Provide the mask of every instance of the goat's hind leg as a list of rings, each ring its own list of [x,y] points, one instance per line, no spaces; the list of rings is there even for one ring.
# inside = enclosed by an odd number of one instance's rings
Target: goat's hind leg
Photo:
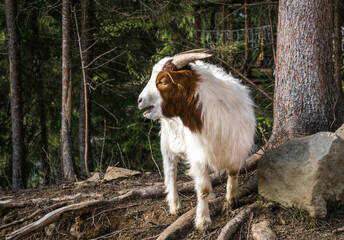
[[[238,185],[238,180],[239,170],[232,170],[228,169],[227,172],[228,172],[227,189],[226,195],[226,199],[231,206],[232,206],[238,203],[239,198]]]

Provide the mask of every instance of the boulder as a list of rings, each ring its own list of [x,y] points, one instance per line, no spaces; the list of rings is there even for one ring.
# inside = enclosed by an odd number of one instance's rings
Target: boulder
[[[318,217],[323,218],[327,215],[326,202],[335,202],[339,201],[344,202],[344,141],[334,133],[326,132],[321,132],[310,136],[292,140],[276,148],[265,154],[259,162],[257,171],[258,179],[258,191],[260,195],[269,200],[275,201],[286,207],[296,207],[307,210],[312,217]]]

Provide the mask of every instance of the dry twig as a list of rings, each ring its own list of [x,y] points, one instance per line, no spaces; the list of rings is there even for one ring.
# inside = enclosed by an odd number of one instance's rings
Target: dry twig
[[[233,218],[222,228],[221,232],[218,237],[217,240],[225,240],[230,239],[231,236],[236,232],[238,228],[241,224],[249,215],[254,209],[254,207],[255,206],[251,205],[247,207],[246,207],[242,210]]]
[[[87,194],[77,193],[79,194],[72,195],[68,195],[63,197],[47,198],[41,198],[25,200],[16,200],[10,199],[2,201],[0,201],[0,212],[2,209],[15,208],[22,208],[30,206],[37,204],[46,204],[50,202],[57,202],[68,201],[77,199],[82,198],[86,198],[93,197],[91,198],[97,197],[101,197],[104,195],[93,193]]]
[[[54,210],[58,208],[60,208],[66,205],[69,202],[63,202],[61,203],[57,203],[49,207],[43,209],[39,209],[35,211],[35,212],[28,216],[13,222],[0,226],[0,231],[3,229],[5,229],[24,222],[28,221],[41,214],[47,212],[47,210]]]

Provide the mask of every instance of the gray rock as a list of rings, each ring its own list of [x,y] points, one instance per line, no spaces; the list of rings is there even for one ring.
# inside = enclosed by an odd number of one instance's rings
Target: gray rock
[[[292,140],[265,154],[259,162],[258,167],[258,193],[269,200],[275,201],[286,207],[297,207],[307,210],[312,217],[318,217],[323,218],[327,215],[326,203],[330,201],[334,202],[339,201],[344,202],[344,141],[335,134],[328,132],[321,132],[310,136]]]
[[[344,139],[344,123],[341,127],[336,130],[335,134],[337,134],[343,141]]]
[[[261,221],[252,225],[252,236],[254,240],[278,240],[278,238],[274,231],[271,229],[271,225],[269,221],[265,220]]]

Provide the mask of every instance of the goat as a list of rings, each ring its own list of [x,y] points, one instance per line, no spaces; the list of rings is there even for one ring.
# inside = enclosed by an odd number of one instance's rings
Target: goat
[[[194,178],[197,197],[197,203],[195,225],[201,231],[206,231],[211,225],[208,203],[209,197],[213,192],[209,176],[209,170],[219,170],[226,169],[228,174],[226,200],[231,204],[238,202],[238,177],[239,171],[253,144],[256,124],[253,103],[249,95],[249,90],[236,79],[222,69],[214,65],[206,63],[199,60],[213,56],[205,49],[197,49],[178,54],[173,57],[166,57],[159,61],[153,68],[151,78],[139,96],[138,101],[139,109],[149,108],[142,115],[151,120],[161,119],[161,150],[163,158],[164,178],[168,202],[171,214],[176,214],[181,207],[176,186],[177,165],[180,159],[186,159],[190,166],[190,175]]]

